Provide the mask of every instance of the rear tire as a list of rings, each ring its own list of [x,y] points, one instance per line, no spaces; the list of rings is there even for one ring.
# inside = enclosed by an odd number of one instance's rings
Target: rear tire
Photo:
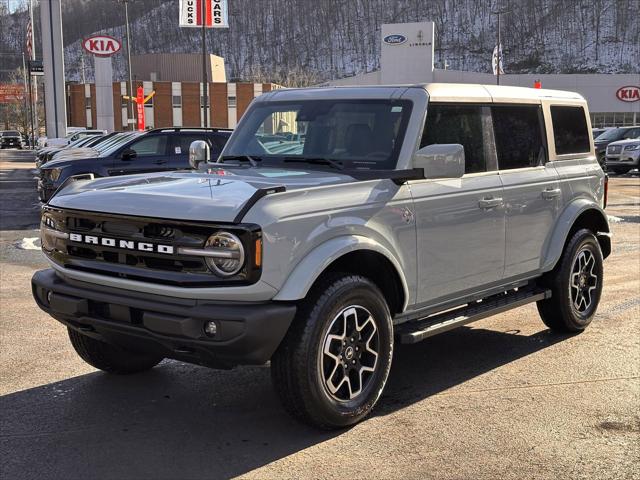
[[[275,389],[288,413],[300,420],[313,426],[325,429],[343,428],[358,422],[368,415],[381,395],[389,373],[393,351],[393,330],[390,312],[382,294],[375,284],[365,277],[357,275],[336,274],[321,280],[301,304],[295,319],[283,341],[271,360],[271,374]]]
[[[590,324],[596,312],[600,300],[603,284],[603,258],[600,246],[594,234],[589,229],[581,229],[574,234],[566,245],[562,255],[555,269],[543,277],[542,283],[552,290],[552,297],[548,299],[537,302],[538,311],[545,325],[555,332],[581,332]]]
[[[87,363],[96,368],[112,374],[131,374],[149,370],[162,361],[163,357],[156,355],[122,349],[112,345],[95,339],[82,334],[72,329],[68,328],[68,332],[71,343],[78,355]]]

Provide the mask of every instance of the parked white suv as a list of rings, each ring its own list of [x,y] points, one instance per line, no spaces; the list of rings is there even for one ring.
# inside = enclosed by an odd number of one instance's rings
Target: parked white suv
[[[64,137],[51,138],[47,138],[44,142],[44,147],[62,147],[83,137],[90,135],[104,135],[107,133],[106,130],[82,130],[78,131],[73,131],[69,133]]]

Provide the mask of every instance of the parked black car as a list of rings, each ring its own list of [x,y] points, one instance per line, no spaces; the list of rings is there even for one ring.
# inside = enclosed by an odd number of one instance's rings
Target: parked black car
[[[611,143],[619,140],[640,138],[640,126],[628,126],[622,127],[612,128],[600,134],[594,141],[595,150],[597,158],[601,166],[605,167],[606,147]]]
[[[163,128],[141,133],[127,133],[112,142],[105,142],[106,147],[72,150],[69,153],[53,159],[40,167],[38,185],[40,201],[47,202],[56,190],[68,179],[76,177],[82,178],[87,176],[100,177],[186,169],[190,168],[188,158],[189,146],[193,141],[204,140],[210,145],[212,159],[217,157],[231,134],[230,130],[196,128]]]
[[[17,148],[22,149],[23,147],[22,135],[18,131],[8,130],[0,132],[0,148]]]

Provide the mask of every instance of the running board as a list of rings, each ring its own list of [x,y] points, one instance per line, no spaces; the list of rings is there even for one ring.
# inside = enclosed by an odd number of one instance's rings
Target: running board
[[[551,290],[528,288],[524,289],[514,290],[489,297],[479,301],[418,320],[410,321],[396,326],[396,337],[404,344],[416,343],[427,338],[482,319],[537,301],[551,298]]]

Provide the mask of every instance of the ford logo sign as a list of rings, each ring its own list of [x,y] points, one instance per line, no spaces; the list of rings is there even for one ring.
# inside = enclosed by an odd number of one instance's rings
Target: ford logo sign
[[[407,37],[401,34],[390,34],[392,35],[388,35],[383,38],[383,42],[390,45],[399,45],[404,43],[407,41]]]

